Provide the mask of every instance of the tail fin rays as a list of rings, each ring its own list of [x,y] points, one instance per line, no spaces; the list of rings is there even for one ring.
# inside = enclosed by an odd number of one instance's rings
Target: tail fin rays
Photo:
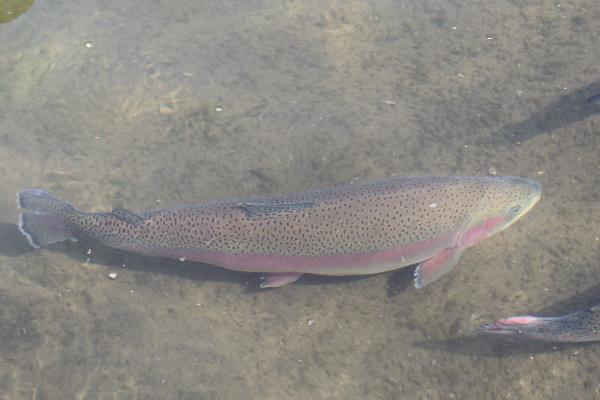
[[[65,217],[77,210],[68,203],[56,198],[43,190],[33,189],[28,189],[17,194],[17,203],[19,207],[26,210],[19,215],[19,229],[27,239],[31,246],[37,248],[65,240],[76,240],[73,234],[66,223]]]

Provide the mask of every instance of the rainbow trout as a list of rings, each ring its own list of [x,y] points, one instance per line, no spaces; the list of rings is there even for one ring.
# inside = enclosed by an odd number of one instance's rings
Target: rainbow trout
[[[116,209],[111,212],[84,212],[42,190],[30,189],[17,194],[18,205],[24,210],[20,216],[19,227],[32,246],[39,247],[80,236],[92,237],[112,247],[147,255],[170,257],[203,262],[233,270],[266,273],[266,278],[260,287],[277,287],[293,282],[304,273],[333,276],[374,274],[419,263],[415,273],[415,287],[422,287],[445,275],[458,261],[464,249],[512,224],[530,210],[540,198],[541,188],[537,182],[517,177],[414,177],[389,179],[365,184],[357,184],[273,197],[218,201],[135,213],[124,209]]]
[[[578,311],[567,315],[556,317],[548,317],[518,316],[501,319],[495,322],[483,324],[480,329],[485,333],[496,335],[512,339],[520,339],[553,342],[579,342],[600,341],[600,306],[595,306],[588,310]]]

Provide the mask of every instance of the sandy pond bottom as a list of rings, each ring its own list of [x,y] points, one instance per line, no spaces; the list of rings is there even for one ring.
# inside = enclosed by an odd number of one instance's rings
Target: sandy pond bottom
[[[29,11],[0,28],[0,344],[0,399],[521,399],[599,398],[600,345],[559,346],[502,342],[478,335],[477,325],[503,316],[526,313],[562,313],[600,301],[598,266],[600,243],[599,115],[585,99],[600,92],[598,41],[600,6],[596,0],[519,2],[507,1],[378,1],[126,2],[36,2]],[[466,251],[454,273],[423,291],[411,287],[411,269],[364,278],[303,278],[298,284],[261,292],[258,277],[188,262],[136,256],[84,240],[33,251],[18,232],[15,193],[27,187],[41,187],[87,210],[143,209],[225,198],[287,192],[394,175],[454,174],[483,176],[492,166],[499,175],[518,175],[540,180],[544,188],[543,200],[531,213],[508,230]]]

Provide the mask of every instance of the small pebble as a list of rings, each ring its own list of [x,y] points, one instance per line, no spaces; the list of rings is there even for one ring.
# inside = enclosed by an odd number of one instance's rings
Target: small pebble
[[[307,321],[307,325],[310,326],[314,325],[315,321],[311,319]]]
[[[182,74],[186,77],[193,77],[193,74],[189,72],[185,72]]]
[[[487,170],[487,173],[491,176],[496,176],[497,174],[497,169],[495,167],[491,166],[489,166]]]
[[[384,100],[383,103],[387,105],[393,105],[391,106],[398,104],[395,101],[391,100]]]
[[[111,279],[116,279],[118,275],[117,274],[117,273],[112,272],[108,274],[108,277]]]
[[[215,106],[214,109],[215,112],[221,112],[225,109],[221,106]]]
[[[158,111],[160,115],[172,115],[175,113],[175,109],[169,105],[165,103],[161,103],[158,108]]]

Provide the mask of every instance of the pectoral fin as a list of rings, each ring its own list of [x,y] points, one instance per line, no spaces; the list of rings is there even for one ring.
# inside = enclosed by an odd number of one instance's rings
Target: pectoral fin
[[[271,288],[280,287],[294,282],[299,279],[302,273],[295,273],[292,272],[288,273],[271,273],[265,274],[264,279],[260,286],[262,288]]]
[[[424,261],[418,265],[415,271],[415,288],[421,288],[435,281],[450,271],[456,264],[465,248],[463,247],[446,248],[436,255]]]

